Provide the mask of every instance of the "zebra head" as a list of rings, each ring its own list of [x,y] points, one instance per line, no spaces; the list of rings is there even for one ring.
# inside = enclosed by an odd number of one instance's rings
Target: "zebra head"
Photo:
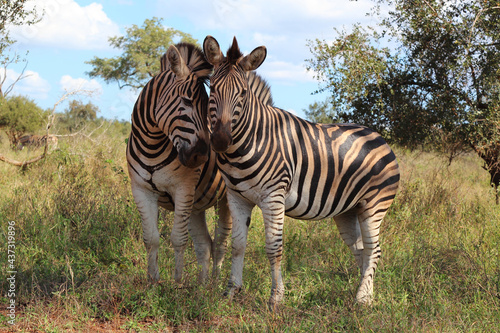
[[[265,59],[267,52],[264,46],[257,47],[248,56],[243,56],[238,46],[236,38],[233,39],[232,46],[228,49],[226,57],[223,56],[218,43],[212,36],[206,36],[204,43],[204,52],[207,58],[208,62],[214,65],[214,73],[210,80],[209,114],[212,131],[211,138],[212,148],[217,152],[225,152],[232,145],[232,127],[238,120],[242,110],[248,101],[247,90],[248,92],[248,85],[247,72],[257,69]]]
[[[162,70],[169,70],[175,75],[165,91],[160,92],[159,102],[155,110],[155,114],[158,125],[169,138],[177,151],[179,160],[185,166],[195,168],[206,162],[208,158],[209,148],[209,136],[207,122],[208,97],[204,85],[213,67],[206,61],[201,50],[193,45],[185,43],[181,43],[176,46],[171,45],[162,59]]]

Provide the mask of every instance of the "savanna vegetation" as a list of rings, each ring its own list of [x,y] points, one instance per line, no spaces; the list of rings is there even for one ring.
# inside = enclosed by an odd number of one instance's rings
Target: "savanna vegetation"
[[[7,244],[8,221],[15,221],[15,250],[17,319],[15,326],[9,326],[6,307],[2,307],[1,330],[57,332],[70,331],[296,331],[341,331],[448,332],[465,331],[492,332],[500,328],[500,207],[494,204],[494,197],[480,159],[474,154],[459,155],[449,166],[447,158],[435,153],[395,149],[402,171],[401,189],[382,226],[382,256],[375,282],[375,302],[371,308],[359,307],[353,303],[359,273],[352,254],[343,243],[332,220],[315,222],[287,219],[285,229],[285,257],[283,267],[287,291],[283,307],[275,314],[268,312],[266,305],[270,283],[267,258],[264,249],[263,224],[259,211],[255,211],[250,229],[244,276],[244,289],[240,296],[231,302],[222,296],[230,270],[230,260],[225,261],[220,279],[198,285],[196,261],[192,246],[188,246],[184,284],[178,287],[172,279],[174,265],[173,250],[167,237],[161,240],[159,260],[161,283],[151,286],[146,277],[146,255],[142,239],[141,222],[130,191],[124,156],[126,132],[116,125],[107,124],[96,130],[89,138],[69,137],[59,142],[59,149],[23,172],[6,163],[0,164],[0,215],[1,223],[0,243]],[[169,236],[173,217],[171,213],[162,210],[159,229]],[[7,304],[8,281],[1,279],[2,304]],[[1,250],[2,276],[6,276],[7,250]],[[209,211],[208,221],[212,233],[217,212]],[[8,149],[8,140],[3,140],[2,149]],[[34,154],[38,152],[21,151],[14,154]]]
[[[382,257],[375,277],[375,299],[371,308],[354,304],[359,273],[353,257],[342,241],[332,219],[314,222],[289,219],[285,222],[283,274],[286,286],[285,302],[275,314],[266,310],[270,283],[262,217],[255,209],[248,238],[243,291],[232,302],[222,296],[230,273],[230,252],[219,277],[199,285],[194,247],[188,245],[183,285],[173,283],[174,255],[168,236],[161,239],[159,260],[161,283],[150,285],[146,275],[147,260],[142,238],[141,221],[131,193],[124,152],[131,124],[101,119],[96,105],[72,99],[64,109],[42,110],[28,97],[11,96],[6,86],[0,96],[0,152],[15,161],[29,161],[40,155],[44,157],[23,167],[0,162],[0,243],[16,247],[0,246],[0,331],[41,332],[119,332],[124,331],[153,332],[303,332],[494,332],[500,328],[500,206],[495,204],[496,189],[490,186],[493,177],[482,152],[498,146],[498,63],[498,5],[493,1],[464,1],[445,6],[443,1],[391,1],[395,9],[383,23],[385,32],[356,27],[351,32],[340,32],[336,42],[309,41],[313,57],[308,63],[316,71],[324,89],[332,92],[331,99],[311,105],[307,116],[316,121],[354,121],[376,128],[392,143],[401,169],[401,188],[381,227]],[[89,75],[125,86],[141,86],[159,67],[159,56],[152,60],[133,52],[143,41],[152,54],[161,54],[168,45],[160,45],[145,37],[149,30],[169,45],[175,39],[191,40],[189,34],[164,29],[156,17],[140,27],[131,27],[124,38],[112,38],[109,43],[123,50],[123,57],[91,60],[93,68]],[[23,11],[24,0],[1,2],[0,32],[5,33],[5,22],[31,24],[40,18],[35,11]],[[46,133],[60,135],[57,147],[14,150],[12,136]],[[381,38],[390,34],[396,39],[404,36],[397,54],[386,48],[378,48]],[[173,213],[161,210],[159,222],[161,234],[170,235]],[[4,67],[15,58],[4,53],[15,40],[0,38],[0,54]],[[209,230],[213,233],[218,212],[208,211]],[[10,300],[15,299],[15,325],[9,324]],[[14,297],[9,296],[13,280],[7,279],[15,269]],[[498,151],[491,158],[498,162]]]
[[[366,125],[380,132],[389,142],[412,148],[440,150],[451,158],[471,148],[484,162],[484,166],[490,174],[490,181],[497,189],[500,183],[500,6],[497,0],[377,0],[371,14],[379,19],[380,24],[374,27],[354,26],[337,32],[337,37],[333,42],[317,39],[308,42],[313,57],[307,60],[308,68],[313,71],[321,84],[319,90],[331,92],[327,101],[311,105],[305,113],[313,120],[331,122],[352,122]]]

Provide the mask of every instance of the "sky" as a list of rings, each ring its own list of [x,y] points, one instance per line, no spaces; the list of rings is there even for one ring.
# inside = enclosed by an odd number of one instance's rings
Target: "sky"
[[[270,85],[275,106],[292,112],[305,119],[304,111],[313,102],[326,100],[326,94],[311,94],[319,88],[319,82],[314,79],[314,73],[306,71],[306,59],[313,57],[307,45],[308,40],[333,40],[336,36],[334,28],[349,30],[352,24],[375,25],[377,20],[367,15],[375,2],[368,0],[216,0],[212,1],[192,0],[33,0],[38,12],[45,11],[42,21],[32,26],[12,27],[10,31],[16,42],[12,50],[26,58],[27,62],[7,67],[7,84],[17,78],[25,66],[25,78],[16,84],[11,94],[26,95],[43,108],[52,108],[66,92],[80,89],[93,92],[91,96],[72,96],[57,106],[56,111],[63,112],[69,99],[78,99],[85,103],[90,101],[99,107],[101,117],[129,121],[134,103],[140,91],[119,88],[117,83],[106,83],[100,78],[91,79],[86,73],[92,69],[86,62],[96,57],[105,58],[119,56],[121,51],[110,47],[108,37],[124,35],[126,28],[132,25],[142,26],[145,19],[162,18],[163,25],[191,34],[201,46],[206,35],[211,35],[217,39],[223,51],[227,50],[235,36],[243,53],[247,54],[257,47],[263,45],[267,47],[267,58],[257,71]]]

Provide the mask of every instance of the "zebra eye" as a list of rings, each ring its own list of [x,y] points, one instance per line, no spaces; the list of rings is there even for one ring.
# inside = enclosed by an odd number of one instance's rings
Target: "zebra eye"
[[[243,89],[241,93],[241,97],[244,98],[246,96],[247,90],[245,89]]]
[[[192,101],[192,100],[186,97],[181,97],[184,104],[189,107],[193,106]]]

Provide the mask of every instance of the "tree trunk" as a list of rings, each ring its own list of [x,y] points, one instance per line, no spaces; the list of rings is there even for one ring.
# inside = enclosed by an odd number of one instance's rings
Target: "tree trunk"
[[[500,185],[500,143],[493,143],[488,146],[479,148],[473,144],[472,145],[473,148],[483,160],[484,164],[483,168],[489,172],[490,176],[490,182],[491,186],[495,189],[495,196],[497,206],[499,203],[499,194],[498,189]]]

